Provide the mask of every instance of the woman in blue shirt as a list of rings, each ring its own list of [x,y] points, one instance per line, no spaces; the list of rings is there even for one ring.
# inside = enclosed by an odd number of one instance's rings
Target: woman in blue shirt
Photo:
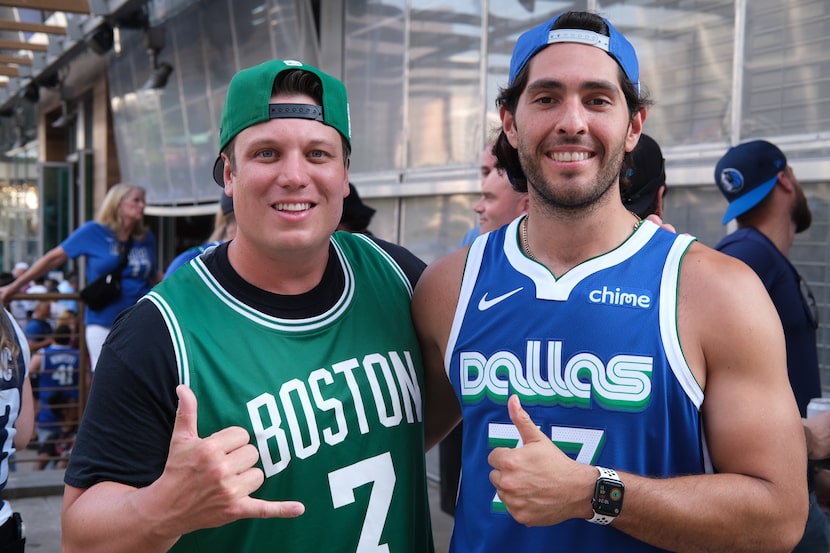
[[[85,307],[86,341],[93,372],[104,341],[117,315],[123,310],[131,306],[161,280],[162,275],[157,265],[155,235],[144,225],[145,191],[141,186],[121,183],[113,186],[107,193],[94,220],[84,223],[59,245],[49,251],[14,281],[0,290],[0,299],[4,304],[26,283],[62,265],[68,260],[84,256],[86,261],[86,279],[88,283],[116,268],[119,263],[120,249],[129,246],[128,262],[122,271],[122,292],[119,298],[98,310]]]

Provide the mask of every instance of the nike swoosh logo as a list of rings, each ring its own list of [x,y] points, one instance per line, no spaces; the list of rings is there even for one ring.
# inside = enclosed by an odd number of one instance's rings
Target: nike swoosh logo
[[[478,309],[481,311],[485,311],[490,308],[513,295],[517,293],[524,288],[522,287],[516,289],[491,299],[487,299],[487,293],[482,297],[478,305]]]

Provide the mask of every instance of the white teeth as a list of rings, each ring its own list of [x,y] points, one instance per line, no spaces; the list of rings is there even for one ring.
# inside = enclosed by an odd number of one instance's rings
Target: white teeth
[[[590,158],[589,154],[585,152],[560,152],[552,154],[555,161],[567,162],[574,161],[580,161]]]
[[[275,205],[275,208],[280,211],[301,211],[305,210],[310,209],[311,205],[310,203],[280,203]]]

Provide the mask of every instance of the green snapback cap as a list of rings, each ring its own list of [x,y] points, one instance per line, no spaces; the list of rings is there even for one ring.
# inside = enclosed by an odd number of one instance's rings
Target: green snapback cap
[[[213,178],[220,186],[224,186],[223,170],[224,166],[221,156],[221,152],[236,135],[248,127],[276,118],[299,118],[316,120],[337,130],[346,140],[351,148],[350,119],[346,87],[341,81],[314,67],[295,60],[271,60],[261,64],[241,70],[233,76],[229,85],[220,122],[220,152],[213,169]],[[322,108],[303,104],[270,104],[274,81],[281,72],[296,69],[307,71],[317,75],[322,84]]]

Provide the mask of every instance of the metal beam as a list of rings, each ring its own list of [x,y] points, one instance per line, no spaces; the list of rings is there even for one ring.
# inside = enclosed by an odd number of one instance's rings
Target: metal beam
[[[12,107],[17,100],[18,92],[29,84],[38,82],[41,77],[55,72],[79,55],[86,51],[88,47],[84,38],[100,27],[109,24],[116,26],[119,17],[127,16],[145,4],[148,0],[84,0],[80,2],[73,0],[58,0],[34,2],[0,0],[0,6],[24,7],[38,9],[34,6],[48,4],[58,11],[73,12],[78,14],[67,13],[68,36],[60,39],[62,50],[58,56],[53,55],[56,45],[51,38],[52,53],[47,45],[17,44],[16,49],[33,51],[33,59],[30,73],[19,77],[10,77],[7,87],[0,89],[0,111]],[[76,12],[72,8],[81,5],[87,6],[85,10]],[[30,67],[21,65],[21,69]],[[94,6],[95,12],[90,11]],[[4,48],[0,42],[0,49]]]
[[[0,6],[30,9],[37,10],[57,11],[90,14],[89,0],[0,0]]]
[[[20,72],[18,67],[5,65],[0,65],[0,75],[7,76],[19,76]]]
[[[0,49],[11,50],[27,50],[37,52],[45,52],[49,49],[47,44],[41,44],[19,41],[0,39]]]
[[[20,56],[0,55],[0,64],[5,64],[28,65],[32,65],[32,59],[27,57]]]
[[[67,33],[66,28],[61,26],[25,22],[9,20],[0,20],[0,31],[11,31],[36,33],[55,34],[62,35]]]

